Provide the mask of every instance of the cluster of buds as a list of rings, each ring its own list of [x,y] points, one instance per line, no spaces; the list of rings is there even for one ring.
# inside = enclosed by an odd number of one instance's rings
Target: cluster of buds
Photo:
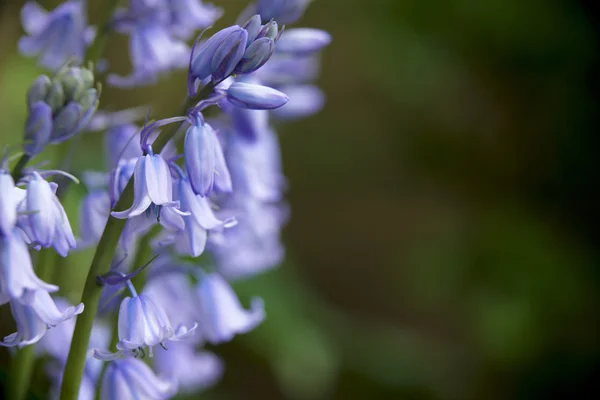
[[[263,25],[259,15],[253,15],[242,27],[235,25],[221,30],[199,46],[191,62],[190,77],[192,81],[196,79],[203,80],[211,76],[212,83],[218,83],[232,74],[249,74],[257,70],[267,62],[275,50],[275,44],[283,30],[279,30],[277,22],[271,21]]]
[[[33,156],[41,152],[47,144],[53,144],[65,141],[83,129],[90,120],[97,108],[99,101],[99,87],[94,87],[94,76],[92,70],[87,68],[74,66],[66,66],[58,71],[52,79],[43,74],[34,81],[27,94],[28,116],[25,128],[25,139],[24,150],[26,154]]]

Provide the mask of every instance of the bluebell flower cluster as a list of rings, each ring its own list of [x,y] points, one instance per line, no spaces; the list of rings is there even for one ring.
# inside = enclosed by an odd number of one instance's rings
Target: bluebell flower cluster
[[[29,248],[37,249],[53,247],[63,258],[71,250],[75,248],[75,240],[66,214],[55,194],[57,185],[44,179],[41,175],[49,175],[47,171],[29,171],[18,183],[26,188],[24,189],[17,186],[6,168],[6,159],[0,169],[0,234],[0,305],[10,303],[10,308],[17,325],[17,332],[4,338],[0,345],[7,347],[21,347],[36,343],[46,334],[47,330],[83,312],[84,305],[71,306],[60,309],[50,295],[58,290],[58,286],[44,282],[38,277],[34,271]]]
[[[54,396],[69,379],[70,345],[76,345],[76,316],[84,311],[84,303],[73,305],[63,298],[51,296],[60,288],[37,277],[46,265],[33,266],[31,252],[52,251],[65,258],[71,251],[97,247],[99,253],[118,220],[121,226],[103,270],[85,290],[98,290],[100,300],[97,310],[85,310],[96,315],[87,348],[75,357],[85,357],[78,394],[79,399],[167,399],[179,392],[194,393],[217,383],[225,368],[223,361],[203,346],[225,343],[258,327],[266,318],[265,304],[259,296],[245,304],[237,296],[230,282],[259,274],[280,264],[285,254],[280,235],[290,213],[284,198],[287,182],[283,174],[278,137],[273,122],[306,117],[318,112],[324,104],[324,94],[312,83],[318,75],[320,51],[331,42],[330,34],[319,29],[284,27],[301,19],[310,0],[257,0],[244,9],[236,24],[214,32],[206,29],[222,16],[223,10],[201,0],[129,0],[126,7],[114,9],[97,31],[87,24],[85,0],[67,0],[49,13],[31,1],[22,8],[22,22],[25,33],[18,46],[25,56],[37,56],[40,64],[54,73],[37,77],[27,93],[28,114],[23,136],[23,158],[12,171],[8,168],[11,157],[3,156],[0,167],[0,305],[9,304],[18,330],[0,342],[0,346],[21,347],[37,343],[37,355],[45,355]],[[81,67],[86,56],[86,50],[99,44],[95,38],[113,32],[128,35],[132,72],[123,76],[108,70],[106,83],[123,88],[153,84],[173,69],[188,68],[188,78],[182,115],[135,124],[146,114],[137,109],[113,112],[97,111],[100,93],[92,68]],[[65,172],[24,165],[32,158],[40,157],[47,145],[64,142],[83,131],[104,131],[105,169],[81,174],[87,192],[80,203],[78,232],[75,236],[61,200],[56,174],[78,180]],[[156,255],[146,263],[139,256],[150,252]],[[221,114],[204,112],[208,107],[219,107]],[[125,193],[132,196],[130,205],[122,206]]]

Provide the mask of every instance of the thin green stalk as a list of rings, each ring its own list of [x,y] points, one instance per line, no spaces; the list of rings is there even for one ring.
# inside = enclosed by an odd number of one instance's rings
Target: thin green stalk
[[[19,159],[17,163],[13,169],[11,173],[12,179],[16,182],[21,178],[22,174],[22,172],[24,168],[31,158],[31,156],[26,154],[23,154]]]
[[[101,289],[96,282],[96,277],[105,274],[108,270],[121,234],[123,230],[126,220],[118,219],[110,216],[98,245],[87,276],[81,299],[85,306],[85,310],[77,319],[70,350],[65,369],[60,398],[62,400],[77,400],[79,388],[84,369],[89,339],[96,314],[100,297]],[[164,129],[152,145],[154,152],[159,153],[174,136],[183,122],[173,124]],[[185,100],[179,115],[185,115],[187,110],[209,95],[214,90],[214,85],[209,84],[194,96]],[[114,209],[119,210],[125,209],[133,202],[133,177],[128,183]]]
[[[25,399],[29,390],[30,382],[35,362],[35,345],[29,345],[17,351],[16,355],[11,364],[11,378],[8,384],[9,391],[7,398],[13,400],[21,400]],[[37,267],[37,274],[39,278],[45,281],[49,280],[53,273],[54,263],[52,259],[55,255],[52,249],[44,249],[39,252],[36,263]]]

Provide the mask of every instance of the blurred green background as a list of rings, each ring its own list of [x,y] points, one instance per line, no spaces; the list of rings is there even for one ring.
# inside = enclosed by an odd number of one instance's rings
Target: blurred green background
[[[235,286],[242,298],[260,294],[265,298],[268,318],[256,331],[213,349],[227,361],[223,382],[203,394],[202,399],[497,399],[592,398],[599,393],[598,287],[600,283],[598,233],[599,175],[598,60],[597,14],[592,13],[593,1],[553,0],[317,0],[311,5],[301,25],[327,29],[335,38],[324,52],[320,85],[328,96],[325,110],[311,118],[279,128],[293,218],[283,232],[289,255],[284,266]],[[15,47],[21,32],[18,16],[22,1],[0,1],[0,143],[18,143],[21,139],[27,87],[39,71],[32,60],[18,56]],[[107,110],[151,103],[154,115],[163,116],[174,112],[184,96],[185,74],[164,77],[159,86],[125,91],[104,87],[101,106]],[[73,161],[77,170],[101,166],[100,135],[88,135]],[[78,284],[85,278],[90,253],[68,257],[60,270]],[[109,44],[109,62],[119,72],[129,71],[124,37],[113,37]],[[232,23],[247,1],[214,0],[227,11],[217,27]],[[70,191],[68,214],[77,220],[76,205],[82,189]],[[2,334],[13,329],[5,306],[2,311]],[[8,373],[8,351],[1,349],[2,374]],[[93,21],[102,0],[90,0]],[[56,0],[39,2],[49,9]]]

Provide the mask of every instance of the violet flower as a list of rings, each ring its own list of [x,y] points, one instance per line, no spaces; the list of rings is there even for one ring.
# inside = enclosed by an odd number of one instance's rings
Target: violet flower
[[[95,29],[87,27],[84,1],[74,0],[67,0],[51,12],[47,12],[36,3],[32,1],[26,2],[21,11],[21,20],[27,36],[22,37],[19,43],[19,49],[24,55],[29,56],[40,55],[40,65],[50,69],[57,69],[73,57],[82,62],[86,46],[90,44],[95,35]]]
[[[102,382],[100,396],[100,400],[128,399],[136,399],[159,400],[168,399],[176,393],[177,389],[177,384],[175,380],[171,378],[164,378],[156,376],[150,367],[140,360],[133,358],[124,358],[126,359],[116,360],[108,364]]]

